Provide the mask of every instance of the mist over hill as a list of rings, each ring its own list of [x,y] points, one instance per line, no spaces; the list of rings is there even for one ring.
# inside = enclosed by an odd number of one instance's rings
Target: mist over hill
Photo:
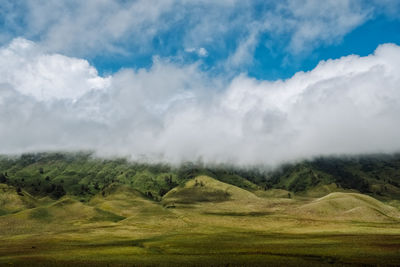
[[[40,151],[60,151],[92,150],[104,157],[115,156],[129,156],[136,161],[142,158],[176,163],[201,159],[207,163],[266,164],[270,165],[322,155],[343,154],[396,153],[400,148],[399,109],[400,105],[399,76],[400,48],[397,44],[382,44],[371,54],[366,56],[348,55],[337,59],[323,60],[311,70],[298,72],[288,79],[262,80],[243,74],[225,76],[203,71],[198,64],[180,65],[156,57],[151,67],[147,69],[124,69],[103,78],[86,60],[48,52],[34,42],[21,38],[17,38],[5,46],[0,47],[0,56],[7,64],[0,68],[0,154],[17,154]]]

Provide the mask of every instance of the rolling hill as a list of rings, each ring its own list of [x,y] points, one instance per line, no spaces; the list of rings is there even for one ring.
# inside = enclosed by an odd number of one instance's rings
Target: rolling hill
[[[0,160],[0,249],[0,264],[29,265],[101,266],[106,265],[172,266],[191,265],[245,265],[262,266],[266,264],[295,266],[302,265],[349,265],[399,264],[400,222],[398,173],[400,156],[396,155],[379,155],[354,158],[323,158],[282,166],[276,169],[240,168],[223,165],[216,166],[188,163],[177,166],[129,162],[123,159],[98,159],[84,153],[42,153],[11,157],[3,156]]]
[[[355,157],[338,157],[322,158],[290,164],[285,164],[277,168],[236,167],[228,165],[208,165],[189,163],[185,163],[179,166],[172,166],[165,164],[153,164],[129,162],[125,159],[103,159],[95,158],[89,153],[39,153],[35,154],[27,154],[17,157],[0,156],[0,182],[24,190],[30,194],[35,196],[59,198],[66,194],[83,201],[89,201],[93,196],[102,191],[111,184],[124,184],[159,202],[165,194],[175,187],[184,185],[188,180],[200,175],[206,175],[222,182],[236,186],[251,192],[264,191],[271,189],[285,190],[293,194],[319,197],[331,192],[358,192],[370,195],[381,200],[400,199],[400,155],[371,155]]]
[[[337,220],[366,221],[398,221],[400,218],[400,214],[399,210],[391,206],[385,204],[369,196],[356,193],[349,193],[335,192],[315,200],[310,203],[301,206],[294,211],[296,215],[304,217],[328,220],[332,221]]]

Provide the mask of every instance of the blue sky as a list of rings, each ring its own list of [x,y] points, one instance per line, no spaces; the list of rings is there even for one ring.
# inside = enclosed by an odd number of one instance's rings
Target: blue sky
[[[322,60],[334,59],[353,54],[362,56],[366,56],[374,52],[378,45],[385,43],[391,43],[400,44],[400,20],[386,17],[387,16],[379,16],[368,21],[354,29],[332,44],[323,44],[305,55],[292,55],[281,51],[276,55],[272,55],[262,46],[256,50],[254,57],[258,63],[250,67],[248,72],[251,76],[263,79],[271,79],[288,78],[299,71],[308,71],[312,69]],[[286,57],[291,58],[290,63],[285,63]]]
[[[364,56],[368,55],[374,52],[378,45],[385,43],[391,43],[400,44],[400,18],[388,17],[384,15],[380,15],[369,20],[353,29],[333,43],[319,45],[310,51],[306,51],[305,54],[293,54],[287,51],[284,46],[278,42],[274,45],[278,46],[272,51],[262,42],[275,41],[273,40],[268,40],[268,36],[264,36],[254,50],[252,63],[243,68],[234,71],[246,71],[250,76],[260,79],[266,79],[270,80],[281,79],[286,79],[292,76],[299,71],[308,71],[312,69],[322,60],[334,59],[353,54]],[[179,43],[175,44],[178,47],[168,48],[162,47],[154,40],[154,50],[150,53],[145,53],[141,55],[133,54],[127,57],[123,55],[112,55],[108,56],[100,55],[89,59],[93,65],[97,67],[100,72],[113,72],[118,71],[121,67],[126,68],[147,68],[151,66],[152,62],[152,57],[154,54],[166,57],[173,57],[183,51],[178,49]],[[214,53],[201,60],[203,65],[204,69],[213,69],[220,61],[224,61],[228,55],[228,51],[232,51],[237,48],[234,44],[237,36],[233,36],[224,40],[227,47],[227,51],[214,51]],[[200,58],[196,55],[186,55],[184,62],[193,62]],[[168,36],[164,37],[167,43],[170,40]],[[172,31],[171,35],[176,34]]]
[[[34,151],[91,150],[102,156],[127,156],[132,158],[178,162],[185,160],[202,160],[206,162],[226,162],[240,164],[272,164],[324,155],[400,152],[400,7],[400,0],[285,0],[281,1],[205,0],[1,0],[0,5],[0,154],[15,154]]]
[[[398,1],[363,1],[359,0],[339,1],[294,1],[226,1],[154,1],[89,1],[85,3],[78,1],[16,1],[4,0],[0,6],[1,14],[0,26],[1,30],[0,41],[4,45],[14,38],[21,37],[40,43],[51,51],[86,59],[97,68],[101,74],[114,73],[123,68],[150,68],[153,57],[157,56],[182,64],[198,62],[204,71],[234,75],[244,71],[254,78],[271,80],[291,77],[295,72],[312,70],[319,61],[354,54],[365,56],[372,53],[379,44],[391,42],[398,44],[400,40],[400,5]],[[242,56],[231,62],[242,46]],[[199,56],[197,52],[202,48],[206,50],[207,55]]]

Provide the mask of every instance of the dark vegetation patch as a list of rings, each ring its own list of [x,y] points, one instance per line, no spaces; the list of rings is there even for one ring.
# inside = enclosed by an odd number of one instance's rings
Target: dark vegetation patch
[[[106,221],[117,222],[122,220],[126,218],[126,217],[115,214],[111,212],[97,208],[95,209],[97,214],[89,220],[91,221],[89,222]]]
[[[199,202],[221,202],[226,201],[230,199],[230,195],[228,192],[221,190],[213,190],[205,189],[197,187],[191,188],[184,188],[178,191],[172,192],[169,196],[170,198],[174,198],[176,203],[189,204]]]
[[[43,207],[39,207],[39,208],[32,209],[30,212],[30,218],[46,222],[52,221],[51,220],[53,216],[50,213],[47,208]]]

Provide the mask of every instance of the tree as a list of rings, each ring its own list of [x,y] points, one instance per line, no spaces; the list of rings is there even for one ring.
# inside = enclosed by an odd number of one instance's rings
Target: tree
[[[7,181],[7,180],[6,176],[2,173],[0,173],[0,183],[6,183]]]
[[[57,187],[53,184],[50,185],[45,188],[46,193],[50,193],[49,194],[53,192],[54,192],[54,191],[56,188]]]
[[[164,196],[168,191],[168,190],[164,188],[160,188],[159,193],[160,196]]]
[[[16,191],[18,195],[23,196],[24,196],[22,192],[22,189],[19,187],[17,187]]]
[[[172,184],[172,177],[170,174],[169,176],[165,176],[164,179],[167,184],[170,185]]]
[[[59,198],[65,195],[66,193],[62,185],[57,185],[56,187],[55,185],[55,190],[53,192],[53,196],[57,198]]]

